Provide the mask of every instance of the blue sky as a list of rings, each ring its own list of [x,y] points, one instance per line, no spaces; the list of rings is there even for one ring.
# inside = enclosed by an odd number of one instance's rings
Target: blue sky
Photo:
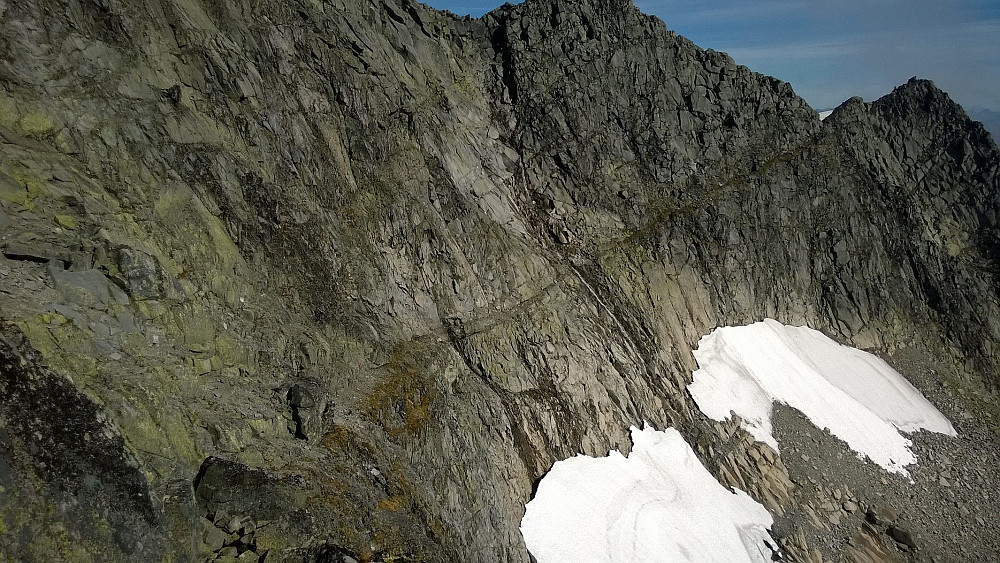
[[[668,28],[693,40],[699,46],[727,52],[739,63],[786,81],[816,109],[832,108],[855,94],[871,102],[913,76],[931,79],[971,112],[986,108],[1000,111],[1000,0],[776,0],[707,2],[703,0],[633,0],[642,11],[663,18]],[[478,16],[503,3],[486,0],[430,0],[431,5],[460,14]]]

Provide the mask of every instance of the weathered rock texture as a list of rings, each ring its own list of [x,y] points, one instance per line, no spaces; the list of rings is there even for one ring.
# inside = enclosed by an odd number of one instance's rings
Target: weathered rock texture
[[[717,326],[770,318],[811,327],[884,356],[903,349],[922,353],[943,365],[928,385],[947,384],[980,440],[997,440],[1000,339],[999,151],[986,132],[929,82],[914,80],[873,104],[851,99],[824,122],[786,84],[736,65],[726,54],[701,50],[625,0],[529,0],[475,20],[455,18],[407,0],[149,0],[0,0],[0,422],[0,553],[9,560],[385,560],[528,561],[518,525],[533,485],[558,459],[628,447],[628,426],[644,421],[679,428],[723,482],[743,488],[778,514],[801,514],[808,505],[780,457],[731,424],[717,425],[701,416],[685,391],[698,338]],[[840,557],[842,547],[815,543],[823,521],[776,531],[793,558]],[[903,557],[899,547],[864,519],[860,509],[851,551],[858,560]],[[985,524],[973,532],[971,556],[997,552],[997,535]],[[904,556],[955,554],[946,538]],[[996,514],[1000,499],[984,492],[972,512]]]

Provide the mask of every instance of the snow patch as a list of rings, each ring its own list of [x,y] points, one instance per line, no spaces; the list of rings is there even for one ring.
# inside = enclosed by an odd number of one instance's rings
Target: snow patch
[[[679,432],[671,428],[660,433],[647,425],[645,429],[631,428],[633,450],[627,458],[616,450],[603,459],[580,455],[557,462],[539,484],[535,497],[527,505],[520,527],[528,549],[539,563],[574,561],[639,562],[765,562],[771,560],[773,542],[767,531],[774,521],[768,511],[742,491],[725,489],[704,467]]]
[[[826,110],[818,112],[819,116],[819,118],[822,122],[824,120],[831,115],[834,111],[835,110]]]
[[[923,429],[952,436],[958,435],[950,422],[910,383],[884,361],[869,353],[841,345],[817,331],[806,327],[792,327],[767,319],[748,326],[719,328],[701,339],[694,355],[699,365],[688,390],[704,414],[717,421],[729,418],[732,412],[741,417],[743,427],[759,441],[765,442],[777,451],[778,445],[772,434],[771,414],[773,402],[778,401],[799,410],[819,428],[827,428],[861,456],[865,456],[888,471],[910,476],[905,467],[917,461],[910,449],[912,442],[900,433]]]

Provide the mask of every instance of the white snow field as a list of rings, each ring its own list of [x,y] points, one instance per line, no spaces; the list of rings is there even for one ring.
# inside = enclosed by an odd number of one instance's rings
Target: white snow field
[[[539,484],[535,497],[527,505],[520,527],[528,549],[539,563],[574,562],[723,562],[730,563],[770,561],[772,552],[767,543],[774,544],[767,531],[774,521],[768,511],[742,491],[725,489],[704,467],[681,435],[674,429],[657,431],[647,426],[642,430],[632,427],[633,450],[627,458],[616,450],[603,459],[580,455],[556,463]]]
[[[952,436],[957,435],[951,423],[912,385],[884,361],[871,354],[839,344],[817,331],[806,327],[790,327],[770,319],[747,326],[719,328],[701,339],[694,354],[699,366],[688,389],[701,410],[712,419],[719,421],[729,418],[732,412],[741,417],[744,428],[758,440],[778,449],[771,425],[772,403],[777,401],[797,409],[819,428],[826,428],[856,451],[888,471],[910,476],[905,467],[917,461],[910,449],[911,442],[900,433],[923,429]]]
[[[822,122],[824,120],[832,114],[834,110],[824,110],[826,111],[822,111],[818,112],[819,116],[819,118]]]

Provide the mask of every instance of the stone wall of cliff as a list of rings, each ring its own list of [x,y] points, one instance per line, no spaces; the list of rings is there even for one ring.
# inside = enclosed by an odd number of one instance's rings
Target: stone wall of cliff
[[[795,512],[804,502],[781,459],[731,424],[717,426],[700,414],[684,389],[695,366],[691,350],[712,327],[771,318],[812,327],[885,356],[904,349],[936,358],[976,425],[1000,429],[995,403],[1000,340],[998,147],[930,82],[912,81],[874,104],[851,100],[824,122],[786,84],[739,67],[725,54],[701,50],[624,0],[528,0],[473,21],[405,0],[269,1],[218,0],[26,0],[0,2],[0,384],[0,551],[14,560],[313,560],[528,561],[518,525],[533,485],[557,459],[628,447],[627,427],[644,421],[678,427],[725,483],[742,487],[778,514]],[[801,554],[817,547],[789,532],[788,548]]]

